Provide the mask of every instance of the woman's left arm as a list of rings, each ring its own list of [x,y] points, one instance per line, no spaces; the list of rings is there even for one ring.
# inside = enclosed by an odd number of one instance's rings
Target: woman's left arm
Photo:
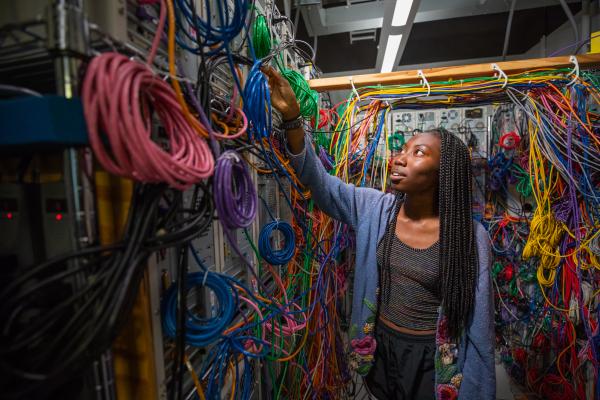
[[[460,389],[460,399],[495,399],[496,393],[494,350],[495,346],[494,317],[494,308],[493,291],[490,272],[491,258],[491,252],[488,235],[484,227],[479,223],[475,223],[475,237],[478,250],[478,258],[479,262],[477,287],[475,294],[475,302],[472,318],[467,328],[465,361],[463,368],[463,377]]]

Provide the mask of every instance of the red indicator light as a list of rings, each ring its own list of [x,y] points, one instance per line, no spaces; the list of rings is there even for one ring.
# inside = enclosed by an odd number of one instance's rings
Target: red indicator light
[[[13,218],[13,214],[10,212],[9,211],[6,215],[6,218],[10,220],[11,219]]]
[[[55,217],[55,218],[57,221],[61,221],[63,219],[63,215],[59,213],[60,214],[56,214]]]

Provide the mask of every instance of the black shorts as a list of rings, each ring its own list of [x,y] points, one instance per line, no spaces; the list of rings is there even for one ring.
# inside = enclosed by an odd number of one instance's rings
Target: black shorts
[[[434,358],[435,354],[435,335],[410,335],[396,331],[382,323],[378,321],[375,335],[377,346],[374,360],[374,364],[365,380],[371,394],[379,400],[395,399],[400,400],[431,400],[435,398],[434,386],[435,374]]]

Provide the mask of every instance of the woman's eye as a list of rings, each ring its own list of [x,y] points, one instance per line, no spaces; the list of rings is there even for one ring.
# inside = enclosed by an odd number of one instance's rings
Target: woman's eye
[[[423,150],[419,149],[418,148],[415,152],[415,155],[419,156],[423,156],[425,154]]]

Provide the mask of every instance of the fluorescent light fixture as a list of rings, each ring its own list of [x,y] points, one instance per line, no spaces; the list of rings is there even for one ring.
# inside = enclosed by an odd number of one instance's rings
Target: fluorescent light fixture
[[[410,11],[412,7],[413,0],[396,0],[394,11],[391,24],[394,27],[406,25]]]
[[[387,41],[381,69],[381,72],[391,72],[393,69],[402,38],[402,33],[397,35],[389,35]]]

